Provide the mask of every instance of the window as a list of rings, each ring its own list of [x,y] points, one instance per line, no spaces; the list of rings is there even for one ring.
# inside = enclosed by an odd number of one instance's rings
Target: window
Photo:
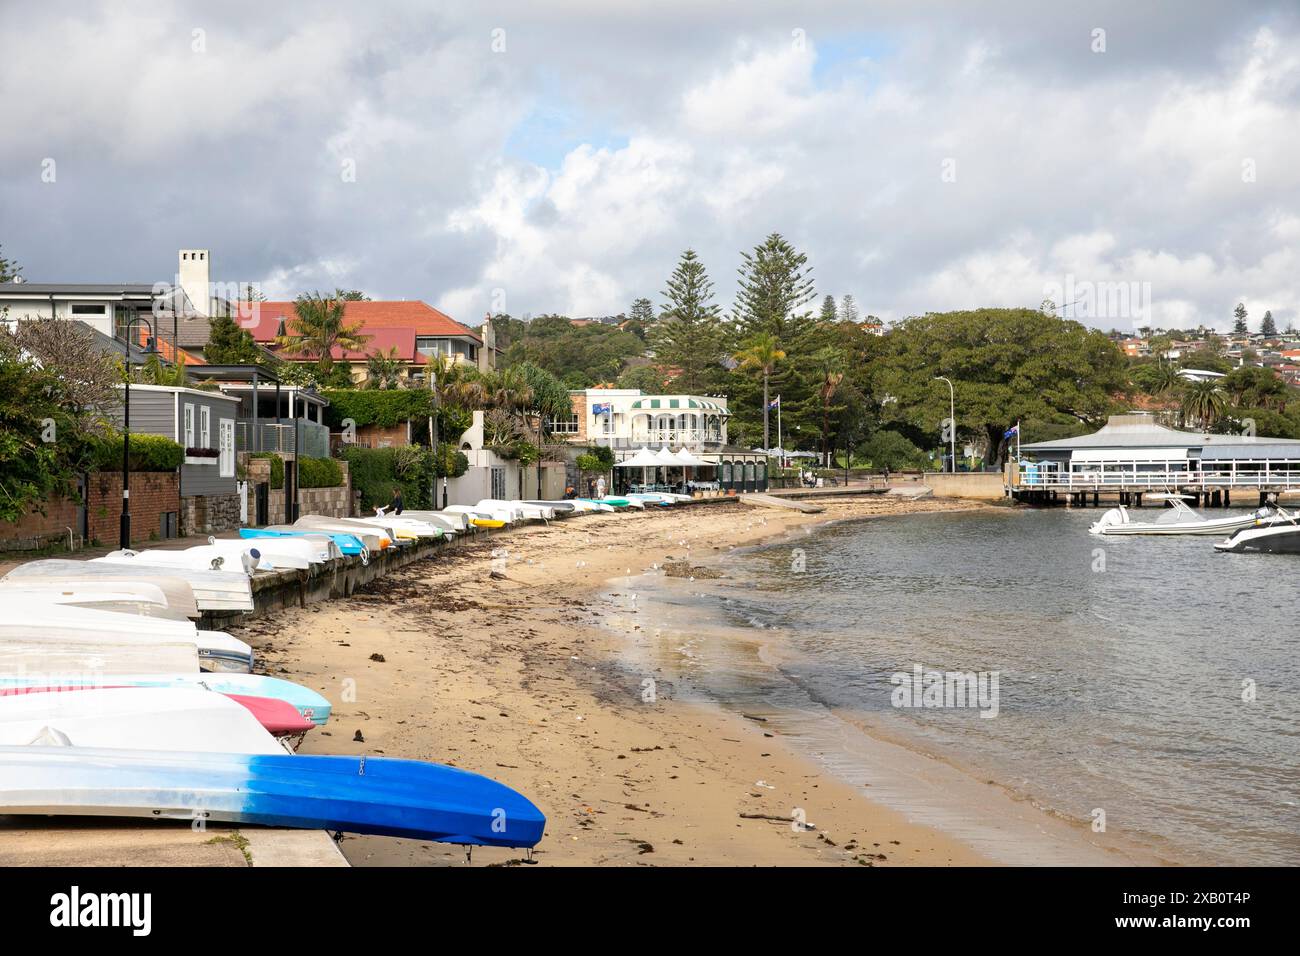
[[[505,469],[500,467],[492,467],[490,470],[491,494],[494,500],[506,499],[506,492]]]
[[[235,434],[235,423],[233,419],[223,419],[219,419],[219,468],[221,477],[234,477],[236,473]]]
[[[199,447],[206,449],[212,447],[210,424],[210,415],[211,409],[205,406],[199,407],[200,421],[200,427],[199,431],[200,439]]]
[[[557,418],[548,420],[547,425],[547,430],[553,434],[577,434],[579,430],[579,423],[577,415],[575,414],[565,417]]]
[[[184,406],[183,416],[183,446],[187,449],[195,446],[195,405],[187,402]]]
[[[104,316],[106,312],[106,306],[103,304],[85,304],[77,303],[71,305],[71,314],[75,316]]]

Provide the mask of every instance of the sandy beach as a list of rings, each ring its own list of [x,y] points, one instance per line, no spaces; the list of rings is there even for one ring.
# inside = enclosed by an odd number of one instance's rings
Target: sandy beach
[[[642,682],[618,667],[617,633],[604,625],[601,592],[608,581],[670,561],[707,564],[711,555],[772,538],[807,524],[888,514],[981,507],[968,502],[871,496],[828,500],[819,515],[729,503],[538,524],[457,544],[344,600],[283,613],[240,630],[259,652],[263,671],[317,688],[335,703],[335,715],[327,730],[308,736],[303,752],[389,755],[434,760],[491,776],[527,794],[547,815],[547,833],[532,859],[543,865],[966,865],[994,862],[957,835],[914,822],[816,767],[772,726],[714,707],[648,695]],[[340,847],[352,865],[464,865],[465,853],[455,846],[348,835]],[[520,852],[478,848],[473,865],[513,865],[524,861]],[[1047,815],[1020,805],[1035,827],[1054,825]],[[1091,863],[1088,846],[1079,840],[1079,859]],[[816,827],[797,829],[794,815]]]

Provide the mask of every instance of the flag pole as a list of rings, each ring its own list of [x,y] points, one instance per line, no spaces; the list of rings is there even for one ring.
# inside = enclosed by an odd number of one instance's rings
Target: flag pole
[[[781,397],[779,393],[777,397],[778,423],[778,449],[781,449],[782,453],[780,460],[782,461],[782,467],[784,467],[784,453],[782,439],[781,419],[782,407]]]

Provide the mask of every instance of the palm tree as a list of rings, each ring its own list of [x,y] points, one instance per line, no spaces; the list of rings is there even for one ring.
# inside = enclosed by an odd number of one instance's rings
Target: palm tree
[[[487,403],[488,393],[484,379],[475,366],[456,361],[451,356],[437,356],[427,370],[432,379],[432,384],[439,406],[453,406],[468,411],[484,407]]]
[[[378,349],[367,358],[367,376],[365,382],[365,389],[396,389],[401,387],[403,362],[399,357],[397,347],[393,347],[386,353]]]
[[[822,439],[823,457],[828,468],[830,466],[830,413],[833,400],[837,394],[845,377],[844,366],[844,352],[831,346],[817,351],[815,358],[818,364],[820,378],[818,393],[822,408]]]
[[[763,403],[764,447],[765,451],[771,448],[769,420],[770,416],[769,385],[769,378],[776,365],[786,357],[775,336],[767,332],[760,332],[748,340],[745,347],[733,355],[740,367],[761,372],[763,377]]]
[[[1183,385],[1184,381],[1177,366],[1165,359],[1160,359],[1156,365],[1152,377],[1151,393],[1157,396],[1176,390]]]
[[[1227,396],[1221,387],[1214,381],[1191,382],[1185,389],[1181,405],[1181,412],[1185,422],[1196,422],[1207,431],[1222,416],[1227,406]]]
[[[289,327],[292,333],[276,338],[283,352],[290,355],[308,355],[317,359],[317,369],[323,379],[327,377],[333,365],[332,349],[336,347],[349,350],[360,350],[371,337],[361,333],[362,326],[360,322],[348,324],[345,319],[345,300],[336,296],[324,297],[318,293],[303,294],[295,300],[295,317],[290,320]]]

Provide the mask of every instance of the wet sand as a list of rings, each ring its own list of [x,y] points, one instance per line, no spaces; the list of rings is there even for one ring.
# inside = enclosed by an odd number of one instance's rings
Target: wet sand
[[[939,827],[911,820],[904,806],[892,808],[804,755],[777,718],[729,713],[718,707],[679,699],[623,666],[618,618],[627,612],[609,601],[609,582],[667,564],[688,575],[731,548],[754,544],[810,524],[888,514],[984,507],[970,502],[866,496],[825,501],[826,512],[812,515],[733,502],[573,519],[465,540],[376,583],[347,600],[286,612],[239,630],[261,656],[261,671],[317,688],[335,704],[329,728],[309,734],[302,752],[388,755],[438,761],[491,776],[529,796],[547,816],[547,834],[531,858],[538,865],[970,865],[996,862],[958,822]],[[1034,832],[1054,848],[1042,862],[1122,863],[1130,860],[1098,850],[1068,826],[990,789],[988,813],[1019,817],[1016,832]],[[464,865],[463,849],[414,841],[348,836],[339,845],[352,865]],[[914,773],[903,749],[879,741],[866,759],[883,762],[881,780]],[[473,865],[517,865],[523,852],[479,847],[472,855]],[[953,781],[930,773],[926,785],[942,788]],[[631,631],[654,625],[648,618],[622,624]]]

